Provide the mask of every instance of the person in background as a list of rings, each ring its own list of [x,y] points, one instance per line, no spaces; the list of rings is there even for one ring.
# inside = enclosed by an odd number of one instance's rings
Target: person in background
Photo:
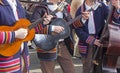
[[[75,19],[75,15],[78,8],[83,4],[84,0],[72,0],[71,3],[71,7],[70,5],[71,9],[70,7],[70,13],[73,19],[74,17]]]
[[[84,4],[78,8],[77,13],[76,11],[76,16],[80,15],[81,13],[82,17],[81,20],[84,25],[82,26],[84,27],[78,28],[75,29],[76,33],[79,38],[79,42],[78,44],[81,56],[82,56],[83,70],[83,72],[81,73],[99,73],[95,71],[94,68],[92,70],[93,65],[92,61],[92,57],[94,53],[94,49],[96,49],[95,46],[99,46],[99,47],[103,45],[99,42],[100,40],[99,41],[100,36],[105,24],[105,20],[106,20],[109,13],[109,9],[108,8],[104,3],[95,1],[96,0],[85,0]],[[114,4],[115,8],[116,8],[115,13],[112,17],[112,18],[116,23],[119,19],[119,17],[117,9],[119,7],[116,7],[120,4]],[[115,2],[117,3],[116,0]]]
[[[11,56],[5,56],[1,54],[0,55],[0,73],[28,73],[29,71],[29,58],[28,51],[27,42],[22,42],[20,49],[17,53]],[[25,16],[25,12],[20,3],[19,0],[0,0],[0,27],[3,26],[9,26],[9,27],[17,25],[15,24],[18,20],[19,22],[19,19],[23,18],[27,18]],[[0,45],[1,43],[0,47],[1,46],[4,44],[10,44],[14,42],[17,37],[17,39],[21,39],[21,40],[25,38],[27,36],[28,32],[28,30],[24,28],[21,27],[14,31],[13,30],[9,31],[0,31]],[[11,52],[12,48],[11,49],[9,52],[5,52],[7,53]],[[19,48],[13,47],[17,49]],[[4,47],[3,48],[4,50]]]
[[[49,51],[42,50],[42,48],[37,48],[37,55],[40,61],[40,63],[41,69],[43,73],[54,73],[54,71],[56,60],[59,63],[63,71],[63,73],[75,73],[75,70],[72,59],[71,60],[71,56],[65,43],[65,39],[60,39],[58,42],[58,43],[57,47]],[[46,34],[46,36],[49,29],[50,31],[50,29],[55,32],[59,34],[61,32],[64,30],[65,30],[62,26],[58,26],[50,25],[50,24],[52,21],[53,20],[57,18],[62,18],[66,20],[67,21],[69,21],[71,18],[69,13],[70,9],[69,11],[70,8],[69,5],[65,5],[65,6],[61,8],[64,9],[57,12],[54,15],[48,14],[51,13],[55,10],[56,10],[59,5],[57,3],[62,1],[56,0],[47,0],[42,2],[54,3],[49,5],[45,4],[40,3],[42,4],[38,6],[36,6],[36,7],[31,18],[31,22],[33,22],[37,19],[44,17],[45,17],[42,23],[39,23],[37,27],[34,29],[36,29],[36,33],[39,34]],[[69,46],[71,45],[69,44],[68,44]]]
[[[75,18],[75,14],[77,10],[79,7],[80,6],[82,5],[84,0],[72,0],[71,3],[70,9],[70,13],[73,19]],[[76,34],[74,29],[72,29],[72,34],[74,42],[74,51],[73,56],[78,57],[80,57],[78,49],[78,43],[79,39]]]

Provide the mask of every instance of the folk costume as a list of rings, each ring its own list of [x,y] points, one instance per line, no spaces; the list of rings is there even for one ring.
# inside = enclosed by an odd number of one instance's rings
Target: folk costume
[[[99,39],[102,31],[105,24],[105,20],[107,19],[108,13],[109,11],[107,6],[103,3],[95,2],[93,6],[92,4],[92,7],[88,6],[85,1],[84,4],[80,7],[79,8],[76,13],[76,16],[80,15],[83,11],[91,9],[93,10],[90,12],[90,16],[88,20],[81,19],[82,23],[84,24],[83,27],[75,29],[76,33],[79,38],[79,42],[78,45],[79,51],[82,57],[83,67],[83,73],[91,73],[90,70],[91,72],[92,63],[91,65],[92,59],[92,55],[94,52],[92,51],[95,51],[90,48],[93,48],[94,43],[95,39]],[[117,20],[115,16],[114,14],[113,19],[114,21],[118,21]],[[94,73],[93,71],[92,73]]]
[[[96,2],[95,4],[94,2],[93,9],[90,13],[91,13],[91,15],[88,20],[85,20],[81,19],[81,20],[83,23],[83,27],[75,29],[76,33],[79,38],[79,42],[78,45],[79,51],[82,57],[83,69],[83,73],[92,73],[94,72],[90,72],[92,66],[91,65],[92,56],[91,56],[93,52],[93,50],[91,50],[91,46],[89,45],[93,45],[93,44],[95,40],[95,39],[99,39],[101,32],[105,24],[105,21],[107,17],[108,13],[108,8],[102,3]],[[84,4],[80,7],[78,9],[76,13],[76,16],[80,15],[83,11],[91,9],[91,7],[87,6],[87,5],[84,1]],[[94,10],[94,6],[96,7]]]
[[[38,57],[40,60],[41,69],[43,73],[54,73],[55,61],[57,60],[62,68],[63,72],[64,73],[73,73],[75,72],[71,57],[69,52],[64,41],[66,39],[61,39],[58,44],[57,48],[55,48],[49,51],[46,51],[39,48],[37,49],[37,53]],[[40,5],[36,7],[34,12],[33,13],[31,21],[32,21],[32,22],[41,17],[44,17],[42,16],[46,13],[50,14],[48,13],[51,12],[55,10],[56,10],[57,6],[57,4],[55,5],[50,5],[42,4],[44,5]],[[55,13],[55,18],[63,18],[67,21],[69,21],[71,18],[69,14],[68,13],[70,7],[68,6],[70,5],[66,6],[65,7],[62,12],[59,12]],[[48,34],[48,30],[53,28],[49,27],[51,25],[45,25],[40,23],[36,28],[36,33],[39,34]],[[74,25],[75,26],[78,24]]]
[[[111,24],[119,27],[120,25],[120,9],[115,9],[113,13],[113,15],[116,17],[111,20]],[[120,73],[120,55],[117,59],[116,67],[117,73]],[[114,57],[115,57],[115,56],[114,55]]]
[[[22,66],[23,66],[22,60],[24,59],[25,64],[24,62],[24,64],[26,72],[28,72],[29,68],[29,60],[28,51],[27,42],[23,42],[21,45],[20,49],[15,55],[7,57],[2,55],[0,55],[0,73],[20,73],[24,72],[21,70],[23,70]],[[2,0],[0,6],[0,26],[4,25],[7,26],[13,26],[17,20],[19,20],[21,18],[25,18],[25,14],[24,10],[20,4],[18,0],[14,0],[14,2],[13,2],[10,0]],[[10,43],[14,42],[15,38],[15,32],[13,31],[8,31],[6,32],[0,31],[0,44]]]

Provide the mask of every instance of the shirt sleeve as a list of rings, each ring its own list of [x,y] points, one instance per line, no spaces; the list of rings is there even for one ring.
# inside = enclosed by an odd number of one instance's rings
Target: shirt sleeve
[[[33,13],[31,18],[31,22],[35,22],[37,19],[41,19],[40,24],[39,22],[35,28],[36,33],[40,33],[45,34],[48,32],[48,27],[47,26],[43,24],[43,22],[42,18],[45,12],[47,13],[45,7],[43,6],[44,7],[40,6],[36,6],[36,7]]]
[[[11,43],[15,40],[15,32],[13,32],[9,31],[5,32],[0,31],[0,44]]]

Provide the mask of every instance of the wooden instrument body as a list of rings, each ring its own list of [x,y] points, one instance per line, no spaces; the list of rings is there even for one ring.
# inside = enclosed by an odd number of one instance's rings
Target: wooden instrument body
[[[103,69],[109,69],[108,70],[109,71],[107,72],[106,72],[107,70],[105,71],[106,70],[103,70],[103,73],[111,73],[116,73],[116,68],[117,60],[120,55],[120,26],[111,24],[109,24],[108,27],[109,33],[109,37],[108,35],[109,39],[108,41],[109,43],[106,50],[105,55],[103,57]]]
[[[20,19],[20,20],[16,22],[14,26],[0,26],[0,31],[4,31],[2,32],[9,31],[14,31],[20,28],[24,28],[28,29],[29,32],[28,33],[27,37],[24,39],[14,39],[16,40],[12,43],[10,43],[0,44],[0,55],[7,56],[12,56],[17,53],[20,49],[22,42],[24,42],[32,40],[34,38],[35,30],[33,29],[29,30],[28,27],[30,24],[29,20],[25,19]],[[22,34],[21,33],[21,35],[22,35]]]
[[[109,42],[106,54],[111,55],[120,56],[120,26],[116,25],[111,25],[107,26],[109,27]]]

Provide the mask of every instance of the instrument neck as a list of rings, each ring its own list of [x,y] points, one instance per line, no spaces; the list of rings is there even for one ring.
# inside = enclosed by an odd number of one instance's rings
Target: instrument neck
[[[38,19],[30,25],[28,27],[29,31],[30,30],[35,27],[38,23],[42,23],[43,19],[44,18],[46,17],[43,17]],[[63,6],[65,6],[63,2],[61,2],[58,6],[58,8],[52,12],[49,12],[49,10],[47,10],[48,12],[48,14],[50,14],[54,16],[55,12],[56,13],[63,8],[65,7]],[[59,7],[59,5],[60,5],[60,6]]]
[[[44,18],[40,18],[38,19],[34,22],[32,23],[28,26],[28,30],[30,30],[35,27],[38,23],[42,23],[43,19]]]
[[[68,22],[66,23],[69,25],[82,18],[82,16],[80,15],[78,16],[73,19],[72,19]]]

